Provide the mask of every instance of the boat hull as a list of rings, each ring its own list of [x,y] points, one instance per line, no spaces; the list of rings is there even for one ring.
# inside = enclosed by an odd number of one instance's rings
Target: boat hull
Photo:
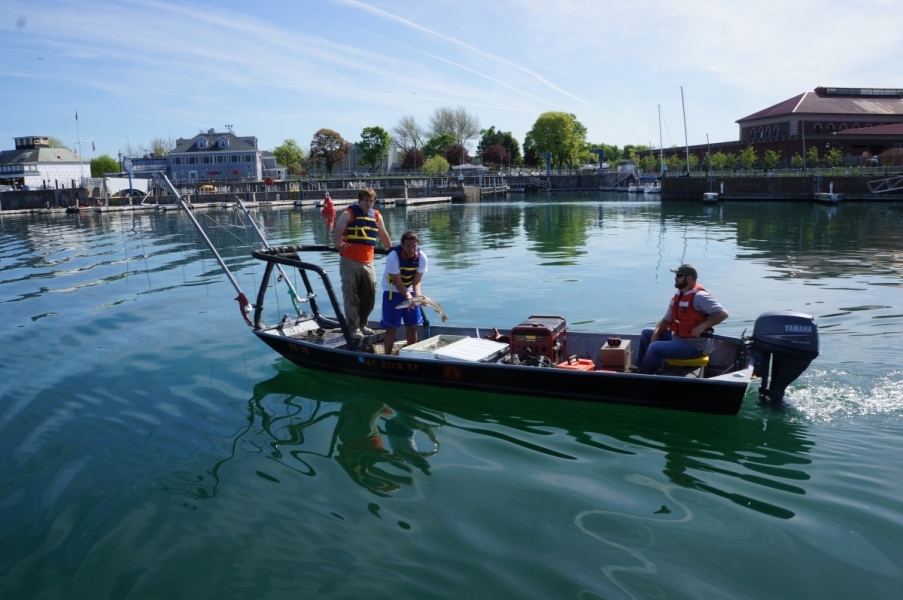
[[[254,330],[259,338],[289,361],[303,368],[340,373],[371,379],[380,379],[466,390],[477,390],[512,395],[592,402],[611,403],[731,415],[739,411],[750,381],[751,367],[715,378],[703,378],[599,371],[582,371],[493,363],[487,363],[385,355],[333,347],[318,340],[299,339],[281,334],[278,330]]]

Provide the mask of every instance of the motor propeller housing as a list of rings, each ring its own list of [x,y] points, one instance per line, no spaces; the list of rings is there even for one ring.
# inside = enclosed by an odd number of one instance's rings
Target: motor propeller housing
[[[797,379],[819,354],[818,327],[814,317],[804,313],[792,311],[772,311],[761,314],[756,320],[751,338],[748,343],[754,362],[754,375],[761,377],[760,398],[765,401],[779,401],[783,400],[787,386]]]

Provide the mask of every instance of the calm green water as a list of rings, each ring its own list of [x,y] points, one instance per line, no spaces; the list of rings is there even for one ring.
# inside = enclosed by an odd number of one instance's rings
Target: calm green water
[[[823,354],[789,391],[787,407],[759,406],[753,389],[738,417],[726,417],[468,393],[312,373],[293,367],[257,340],[240,319],[231,286],[180,213],[5,217],[0,222],[0,345],[0,588],[3,600],[46,598],[126,599],[207,598],[898,598],[903,587],[903,369],[903,205],[846,203],[832,209],[806,204],[665,204],[629,201],[625,195],[586,194],[531,197],[506,202],[384,210],[393,238],[409,227],[420,231],[431,260],[423,291],[440,301],[454,324],[511,327],[531,314],[561,314],[571,327],[631,333],[660,319],[673,289],[670,268],[688,260],[699,266],[701,279],[732,315],[718,331],[738,335],[767,309],[799,309],[818,316]],[[263,270],[247,254],[254,235],[235,211],[197,213],[250,297]],[[259,211],[272,243],[322,243],[330,239],[315,209]],[[335,255],[322,258],[337,275]]]

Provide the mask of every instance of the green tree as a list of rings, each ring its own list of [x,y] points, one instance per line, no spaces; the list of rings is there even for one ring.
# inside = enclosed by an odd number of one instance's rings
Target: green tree
[[[388,132],[381,127],[377,126],[363,128],[361,135],[361,140],[357,145],[360,156],[358,163],[360,165],[369,165],[372,171],[377,171],[382,165],[383,160],[387,156],[391,138]]]
[[[749,145],[738,155],[738,162],[743,169],[750,169],[758,160],[758,156],[752,145]]]
[[[826,164],[831,167],[836,167],[840,165],[843,157],[842,153],[840,149],[832,146],[828,152],[825,157]]]
[[[118,161],[107,154],[104,154],[90,160],[90,167],[91,177],[100,178],[109,173],[119,173],[120,171]]]
[[[694,154],[689,154],[689,162],[691,171],[694,171],[698,169],[700,162],[700,160],[698,156]]]
[[[622,152],[618,146],[601,143],[597,143],[593,144],[587,144],[587,150],[591,151],[594,150],[599,149],[603,150],[603,161],[613,165],[619,161],[622,157]],[[593,162],[597,161],[598,155],[593,152]],[[656,153],[656,160],[658,160],[658,156]]]
[[[294,139],[286,139],[282,144],[274,148],[272,151],[278,163],[288,168],[289,171],[298,174],[303,170],[303,164],[305,160],[304,152]]]
[[[435,156],[444,156],[447,148],[455,143],[454,137],[449,133],[443,133],[438,135],[431,137],[422,148],[424,156],[428,158]]]
[[[660,156],[653,153],[644,155],[643,160],[643,170],[650,173],[654,173],[662,171],[662,167],[661,163]]]
[[[423,172],[434,175],[439,175],[446,174],[449,170],[450,167],[448,162],[444,157],[436,155],[429,158],[423,163]]]
[[[794,154],[791,158],[791,167],[798,169],[802,168],[803,164],[803,160],[802,156],[798,153],[794,153]]]
[[[735,162],[735,158],[733,154],[729,153],[725,153],[718,151],[711,156],[711,163],[713,171],[719,171],[728,170],[732,168]]]
[[[567,167],[573,165],[586,141],[586,128],[578,122],[574,114],[560,112],[547,112],[540,115],[526,136],[525,147],[529,144],[539,154],[546,152],[550,153],[552,164],[558,167]]]
[[[675,153],[676,154],[669,154],[665,156],[665,164],[670,172],[675,173],[685,170],[685,161],[679,156]]]
[[[763,161],[766,169],[774,169],[780,161],[781,157],[781,152],[769,149],[764,152]]]
[[[315,164],[322,161],[325,166],[327,174],[331,175],[335,164],[339,164],[343,162],[350,148],[350,144],[338,133],[330,129],[322,128],[315,133],[311,142],[311,157]]]
[[[638,152],[638,148],[632,145],[626,145],[625,148],[625,159],[633,161],[637,165],[641,164],[641,158]]]
[[[811,146],[806,152],[806,158],[807,166],[811,168],[818,166],[819,160],[818,150],[816,146]]]

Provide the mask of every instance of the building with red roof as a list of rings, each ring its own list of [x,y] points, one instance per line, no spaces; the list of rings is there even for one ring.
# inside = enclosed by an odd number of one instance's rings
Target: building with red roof
[[[690,152],[703,160],[707,151],[738,154],[751,144],[760,158],[768,150],[779,152],[784,166],[788,166],[791,157],[797,154],[804,156],[814,146],[822,157],[833,147],[841,151],[845,164],[872,164],[872,159],[895,149],[891,154],[899,154],[903,144],[903,89],[818,87],[813,91],[800,94],[738,120],[739,132],[737,141],[690,146]],[[687,157],[684,147],[665,150],[670,153],[676,150],[681,157]]]

